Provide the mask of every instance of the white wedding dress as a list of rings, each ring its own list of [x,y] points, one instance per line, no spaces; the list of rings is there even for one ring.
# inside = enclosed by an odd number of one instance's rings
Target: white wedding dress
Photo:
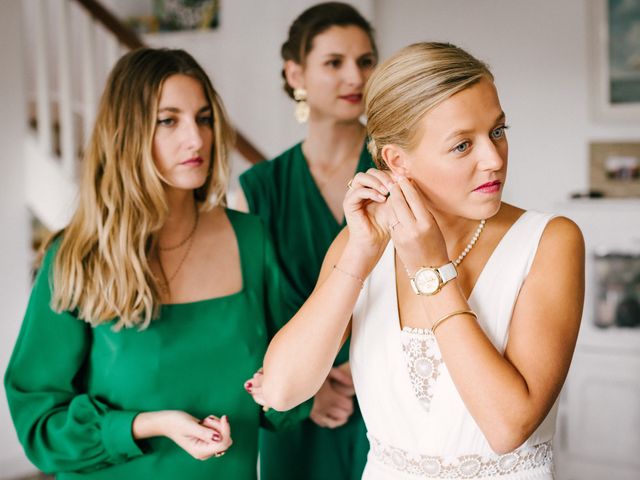
[[[400,329],[396,294],[394,248],[390,241],[381,259],[365,283],[353,313],[350,361],[357,397],[366,425],[371,446],[363,479],[370,480],[460,479],[543,480],[553,479],[551,440],[554,434],[557,402],[539,427],[524,444],[513,452],[503,455],[495,454],[460,397],[443,361],[435,337],[427,330]],[[528,211],[519,218],[501,240],[480,275],[469,299],[470,306],[478,315],[478,321],[487,336],[500,352],[504,352],[512,313],[519,291],[530,269],[543,231],[552,215]]]

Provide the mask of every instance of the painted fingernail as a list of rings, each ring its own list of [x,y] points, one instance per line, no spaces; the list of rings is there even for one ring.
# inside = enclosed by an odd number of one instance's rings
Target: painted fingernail
[[[253,385],[252,382],[248,381],[246,382],[245,382],[244,386],[247,391],[250,391]]]
[[[207,418],[211,420],[215,420],[216,418],[215,416],[211,415],[207,417]]]
[[[212,440],[216,442],[219,442],[221,440],[221,436],[219,434],[215,433],[212,436]]]

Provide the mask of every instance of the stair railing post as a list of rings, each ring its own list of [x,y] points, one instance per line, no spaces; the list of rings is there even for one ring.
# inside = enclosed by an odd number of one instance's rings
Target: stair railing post
[[[81,58],[82,60],[81,71],[83,91],[82,93],[83,101],[83,136],[84,144],[83,148],[85,148],[89,140],[95,119],[97,102],[97,83],[95,58],[96,46],[96,34],[97,26],[90,16],[83,12],[82,18],[81,33],[82,42],[81,49]]]
[[[52,3],[58,10],[56,32],[58,47],[59,112],[61,157],[63,166],[68,175],[75,177],[78,165],[75,141],[75,131],[71,93],[71,83],[70,40],[69,29],[70,5],[68,0],[56,0]]]
[[[48,66],[47,61],[48,43],[46,39],[48,29],[46,27],[44,19],[45,19],[46,0],[32,0],[34,4],[33,12],[35,29],[33,33],[34,37],[35,68],[36,76],[36,106],[38,139],[41,150],[45,155],[49,155],[53,152],[52,143],[52,129]]]

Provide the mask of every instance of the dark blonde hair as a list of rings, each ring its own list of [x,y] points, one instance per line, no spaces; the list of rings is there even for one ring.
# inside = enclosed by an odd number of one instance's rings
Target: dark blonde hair
[[[84,158],[79,205],[69,224],[64,230],[53,268],[53,290],[52,307],[57,311],[75,311],[80,318],[95,325],[117,318],[116,328],[136,326],[143,328],[158,314],[159,287],[150,267],[149,256],[168,214],[168,207],[162,180],[152,158],[152,144],[156,126],[158,104],[164,81],[175,74],[187,75],[200,82],[213,113],[214,146],[208,175],[205,184],[193,192],[202,211],[224,203],[229,172],[228,151],[233,135],[220,99],[205,72],[189,54],[182,50],[152,49],[146,48],[129,52],[117,62],[110,74],[100,102],[94,128]]]
[[[365,88],[365,111],[369,141],[368,148],[378,167],[383,169],[388,168],[381,156],[381,149],[384,145],[395,144],[406,150],[412,149],[415,145],[418,123],[427,112],[448,98],[485,78],[494,79],[487,65],[460,48],[448,43],[424,42],[414,44],[404,48],[380,65],[369,79]]]
[[[300,65],[304,65],[307,56],[312,49],[314,37],[334,26],[355,26],[361,29],[368,37],[375,55],[377,56],[377,49],[371,24],[351,5],[340,2],[326,2],[312,6],[300,14],[290,26],[287,39],[281,47],[281,56],[284,61],[292,61]],[[284,69],[282,73],[284,81],[284,90],[293,99],[293,89],[287,82]]]

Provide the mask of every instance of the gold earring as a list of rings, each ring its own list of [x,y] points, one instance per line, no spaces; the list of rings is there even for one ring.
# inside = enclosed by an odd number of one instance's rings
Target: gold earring
[[[294,112],[294,116],[299,123],[304,123],[308,120],[310,111],[309,105],[306,101],[307,97],[307,93],[305,89],[301,88],[296,88],[293,92],[294,98],[296,101],[296,106]]]

